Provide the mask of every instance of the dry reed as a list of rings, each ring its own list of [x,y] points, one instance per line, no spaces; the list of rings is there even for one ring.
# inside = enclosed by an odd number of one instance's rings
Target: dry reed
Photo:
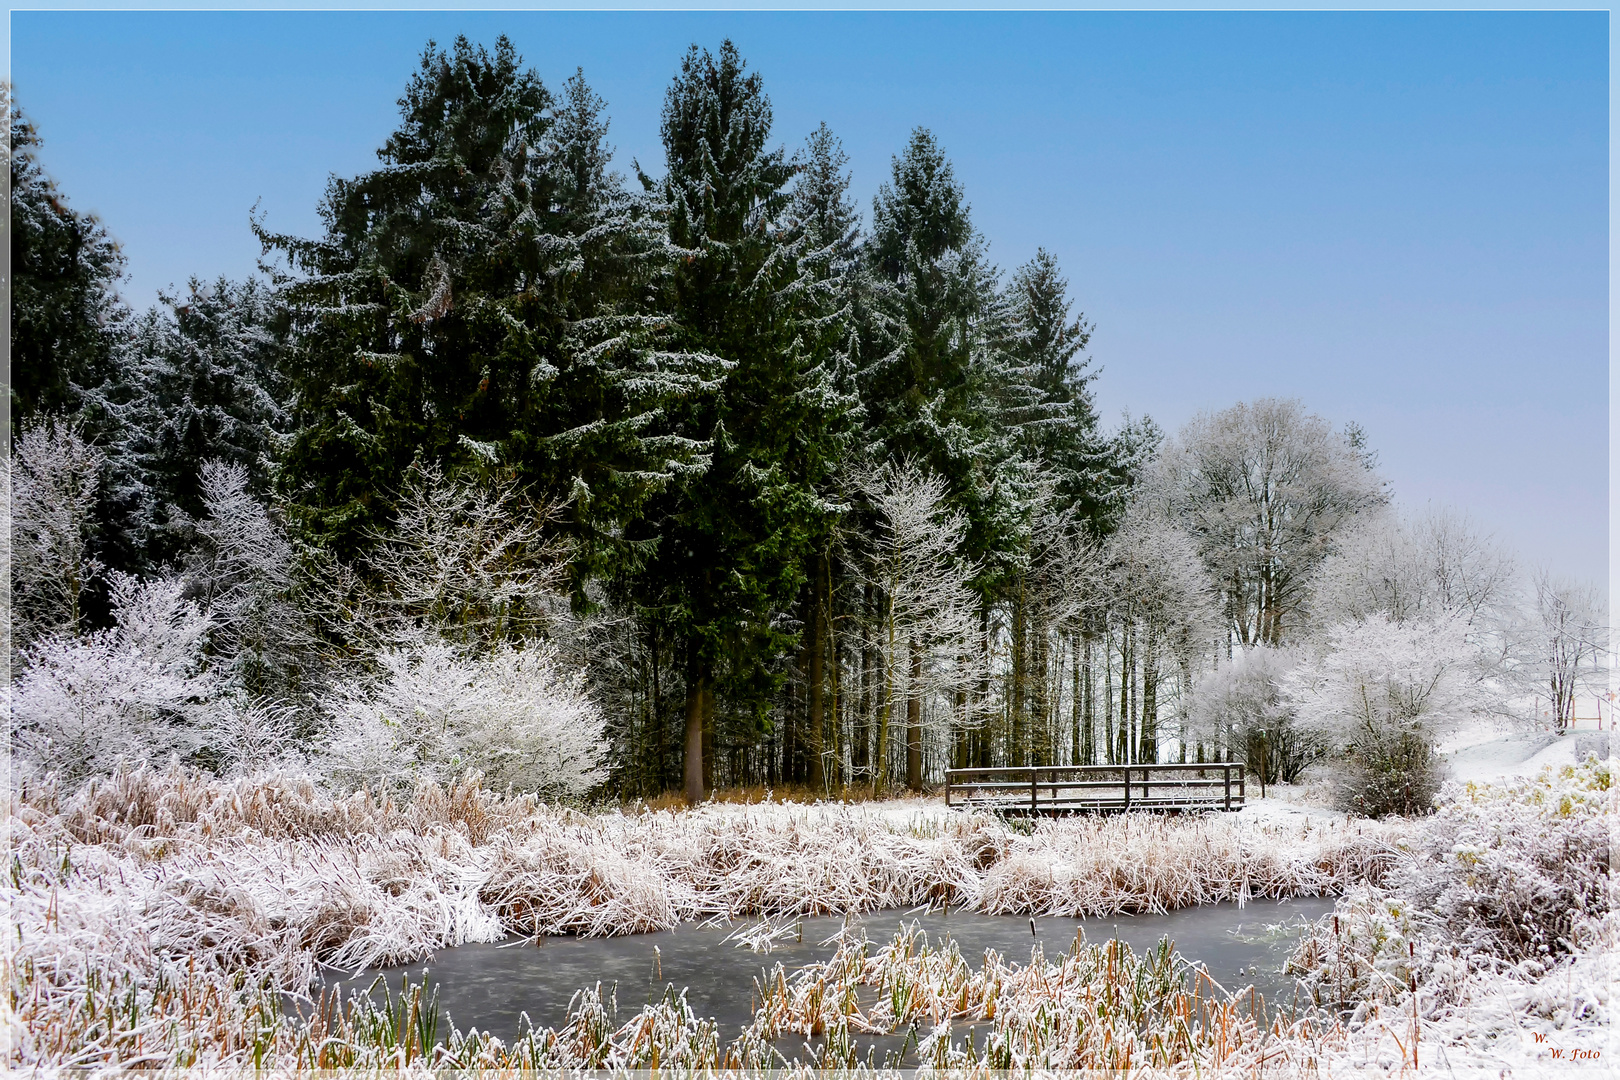
[[[612,811],[592,814],[485,791],[475,781],[419,788],[410,799],[326,793],[305,777],[278,774],[225,782],[174,768],[121,773],[67,795],[46,784],[12,794],[6,826],[11,866],[2,885],[16,931],[5,956],[10,1062],[14,1065],[249,1064],[269,1054],[287,1063],[293,1038],[270,1003],[276,991],[304,991],[317,961],[352,968],[418,959],[437,948],[509,934],[634,934],[705,918],[857,912],[938,902],[986,912],[1073,915],[1158,910],[1249,896],[1326,894],[1382,879],[1397,856],[1398,826],[1309,823],[1289,829],[1218,818],[1114,818],[1042,822],[1027,832],[982,814],[898,815],[884,805],[711,805],[688,811]],[[682,1028],[680,1003],[670,1000],[640,1038]]]

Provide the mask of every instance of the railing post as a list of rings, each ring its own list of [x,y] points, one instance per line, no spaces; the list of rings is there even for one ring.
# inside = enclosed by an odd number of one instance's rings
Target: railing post
[[[952,783],[953,779],[952,774],[953,770],[947,770],[946,774],[947,778],[947,783],[945,791],[947,808],[950,808],[952,804]]]
[[[1130,805],[1131,790],[1130,783],[1130,768],[1128,765],[1123,768],[1124,782],[1124,792],[1123,811],[1127,813]]]
[[[1224,811],[1230,811],[1231,793],[1231,763],[1223,764],[1224,792]]]
[[[1031,817],[1033,818],[1036,814],[1038,809],[1037,805],[1038,795],[1037,781],[1038,775],[1037,768],[1031,765],[1030,770]]]

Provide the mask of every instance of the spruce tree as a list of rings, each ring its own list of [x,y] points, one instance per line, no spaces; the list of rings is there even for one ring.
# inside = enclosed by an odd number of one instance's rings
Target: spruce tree
[[[664,500],[654,526],[658,547],[645,581],[655,612],[686,645],[687,708],[684,779],[688,798],[701,799],[705,782],[703,742],[717,690],[724,693],[738,727],[729,734],[750,740],[768,727],[767,709],[781,680],[781,662],[797,642],[782,618],[800,592],[811,542],[828,510],[815,489],[832,464],[823,437],[842,403],[825,392],[830,376],[815,332],[814,311],[787,215],[793,169],[782,150],[769,148],[771,108],[758,73],[751,73],[729,40],[716,56],[692,46],[666,95],[662,126],[667,172],[658,188],[669,209],[669,241],[676,257],[671,296],[684,346],[723,362],[726,374],[713,392],[688,401],[680,414],[686,435],[711,442],[709,469]]]
[[[39,414],[77,412],[87,404],[86,392],[103,387],[115,374],[117,336],[126,313],[115,291],[125,269],[122,252],[96,217],[73,210],[65,195],[43,169],[37,157],[42,143],[34,124],[17,108],[8,88],[0,87],[0,105],[10,120],[10,149],[11,341],[11,405],[13,432],[19,432],[25,419]]]
[[[577,533],[586,572],[624,558],[623,526],[640,499],[701,457],[702,445],[672,435],[664,418],[667,402],[703,385],[704,364],[660,345],[669,320],[651,307],[663,269],[663,243],[649,203],[626,196],[617,177],[608,172],[601,103],[577,73],[559,104],[502,36],[492,54],[460,37],[448,52],[429,44],[401,102],[402,124],[379,152],[383,167],[358,178],[331,182],[323,210],[327,235],[310,241],[260,231],[267,250],[279,250],[291,264],[281,292],[292,313],[295,338],[287,369],[297,394],[297,429],[282,463],[280,483],[296,504],[304,529],[347,558],[385,527],[400,478],[413,460],[510,475],[573,502],[569,524]]]
[[[1101,433],[1090,386],[1097,375],[1085,353],[1094,329],[1081,314],[1073,313],[1067,285],[1055,258],[1043,248],[1013,275],[1004,297],[1005,319],[1002,348],[1017,382],[1030,396],[1021,411],[1021,453],[1044,464],[1058,509],[1085,524],[1095,536],[1109,532],[1120,507],[1116,491],[1118,463],[1114,445]]]
[[[204,513],[202,465],[211,460],[239,467],[248,492],[261,499],[268,495],[278,442],[288,429],[287,392],[279,371],[282,342],[277,328],[278,310],[268,285],[254,279],[238,284],[222,279],[209,286],[193,278],[184,296],[162,295],[160,303],[135,323],[130,339],[122,346],[119,379],[107,396],[107,406],[116,421],[111,442],[109,495],[126,548],[114,565],[144,569],[177,560],[193,538],[193,525]]]

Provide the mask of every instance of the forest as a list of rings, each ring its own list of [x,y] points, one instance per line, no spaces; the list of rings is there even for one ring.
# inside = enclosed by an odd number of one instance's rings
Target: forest
[[[1261,785],[1297,782],[1314,763],[1333,760],[1340,804],[1373,815],[1426,809],[1440,782],[1437,742],[1460,724],[1491,720],[1565,730],[1605,654],[1603,599],[1593,586],[1524,570],[1460,511],[1399,509],[1362,429],[1331,424],[1294,399],[1257,399],[1201,414],[1171,435],[1144,416],[1108,427],[1096,412],[1092,328],[1046,250],[1008,273],[994,264],[944,147],[922,126],[897,151],[868,213],[853,202],[847,156],[825,123],[790,150],[779,143],[764,82],[729,42],[682,56],[662,102],[662,174],[615,172],[606,107],[580,72],[549,88],[504,39],[424,49],[374,171],[329,181],[317,238],[282,234],[254,215],[262,272],[244,281],[195,281],[144,313],[123,303],[116,226],[77,211],[47,173],[41,135],[13,105],[12,742],[20,775],[75,780],[171,759],[228,778],[276,766],[372,793],[480,774],[492,788],[570,800],[630,800],[758,787],[845,798],[932,789],[953,766],[1244,760]]]

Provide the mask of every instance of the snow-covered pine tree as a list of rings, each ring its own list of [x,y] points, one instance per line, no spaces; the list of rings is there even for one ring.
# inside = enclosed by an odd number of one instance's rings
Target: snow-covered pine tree
[[[666,94],[662,128],[667,170],[659,188],[669,208],[669,238],[676,258],[671,297],[685,346],[722,359],[727,371],[716,392],[686,402],[681,411],[684,434],[695,440],[713,439],[710,469],[658,503],[661,512],[647,536],[660,540],[642,582],[651,612],[683,644],[687,700],[684,783],[689,798],[700,799],[705,785],[703,743],[718,682],[744,724],[731,735],[750,742],[765,728],[766,710],[781,680],[781,662],[796,643],[782,617],[800,593],[812,539],[827,514],[815,482],[832,464],[823,442],[840,403],[827,395],[814,341],[805,336],[806,319],[815,317],[786,216],[793,170],[781,149],[770,149],[771,106],[761,83],[728,40],[716,56],[693,46]]]
[[[121,350],[119,380],[106,396],[115,424],[111,441],[108,500],[122,541],[111,560],[130,570],[183,562],[196,538],[193,524],[205,511],[205,461],[214,460],[239,467],[246,489],[261,499],[268,495],[278,441],[288,428],[287,391],[278,369],[282,345],[276,328],[277,308],[270,287],[254,278],[237,284],[221,278],[210,286],[193,278],[183,295],[166,295],[136,323]]]
[[[75,413],[86,404],[86,392],[101,388],[115,373],[115,346],[126,311],[115,291],[124,271],[124,256],[97,218],[72,209],[66,196],[42,168],[38,156],[42,141],[33,123],[19,110],[8,86],[0,87],[0,107],[9,122],[11,289],[10,391],[13,432],[19,432],[24,421],[41,413]]]
[[[789,451],[789,468],[819,499],[818,511],[809,538],[801,604],[803,629],[798,669],[804,692],[790,697],[783,736],[782,778],[808,782],[813,790],[826,790],[827,649],[832,640],[829,605],[838,588],[834,578],[834,532],[847,506],[834,492],[834,474],[857,443],[859,399],[854,386],[855,359],[859,351],[861,298],[870,291],[861,255],[858,211],[849,193],[848,159],[836,137],[824,122],[809,137],[794,163],[797,171],[788,213],[790,224],[788,246],[798,260],[801,277],[799,348],[813,363],[805,370],[801,395],[813,405],[820,423]]]
[[[686,399],[713,391],[722,367],[713,357],[679,348],[667,310],[673,263],[667,240],[667,209],[657,193],[631,193],[611,164],[604,105],[578,70],[568,81],[541,145],[555,194],[544,236],[533,239],[563,271],[554,276],[552,287],[563,323],[556,345],[537,358],[530,377],[536,393],[522,433],[514,433],[502,452],[539,491],[567,503],[558,522],[572,537],[572,581],[576,602],[584,601],[591,580],[623,583],[647,555],[647,545],[631,536],[649,498],[684,478],[699,475],[707,467],[709,440],[681,435],[674,422]]]
[[[280,294],[291,309],[293,334],[288,370],[297,396],[296,428],[279,473],[302,526],[348,560],[387,524],[393,508],[387,496],[414,459],[475,470],[510,468],[548,494],[578,496],[577,531],[592,541],[613,537],[638,497],[692,462],[702,447],[670,435],[660,418],[670,396],[689,392],[701,383],[701,366],[659,344],[662,321],[646,304],[656,288],[663,248],[644,201],[625,198],[605,166],[600,103],[577,76],[561,106],[502,36],[492,53],[460,37],[447,52],[430,44],[401,101],[401,125],[379,152],[383,167],[353,179],[333,179],[323,209],[326,235],[311,241],[259,229],[262,243],[288,260]]]

